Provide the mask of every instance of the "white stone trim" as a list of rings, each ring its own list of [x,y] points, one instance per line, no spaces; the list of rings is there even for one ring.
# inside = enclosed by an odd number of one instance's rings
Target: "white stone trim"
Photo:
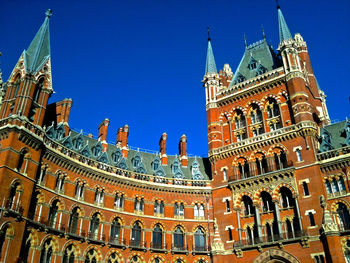
[[[307,217],[311,211],[312,214],[316,214],[316,211],[313,209],[309,209],[311,210],[307,210],[306,209],[305,214]]]

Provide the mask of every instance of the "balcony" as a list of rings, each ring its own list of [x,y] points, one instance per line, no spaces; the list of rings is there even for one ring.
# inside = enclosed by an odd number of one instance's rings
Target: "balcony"
[[[114,247],[126,248],[126,239],[122,239],[119,237],[115,237],[111,236],[109,239],[108,245]]]
[[[6,200],[5,202],[4,200],[2,207],[3,215],[6,217],[10,216],[15,217],[19,220],[22,218],[24,210],[20,202],[15,203],[10,200]]]
[[[132,238],[129,242],[129,247],[132,251],[132,249],[137,250],[144,250],[145,252],[146,248],[147,243],[143,241],[137,240],[133,240]]]
[[[93,232],[88,232],[87,237],[88,242],[93,243],[99,244],[103,244],[106,241],[105,234],[99,235]]]
[[[150,249],[151,251],[160,252],[167,252],[167,244],[159,243],[155,242],[151,242],[150,245]]]
[[[188,255],[189,249],[188,250],[188,245],[179,245],[181,246],[175,245],[177,246],[173,245],[172,244],[171,253],[173,254],[177,253],[181,254],[185,254]]]
[[[259,238],[249,239],[245,239],[234,243],[234,249],[240,249],[245,250],[254,249],[257,247],[267,247],[279,245],[280,243],[284,244],[298,242],[303,240],[303,239],[308,237],[308,235],[306,231],[298,231],[296,232],[283,232],[281,235],[263,236]]]
[[[196,244],[193,248],[192,254],[194,255],[199,254],[209,254],[210,252],[210,247],[206,245],[202,246],[198,246]]]

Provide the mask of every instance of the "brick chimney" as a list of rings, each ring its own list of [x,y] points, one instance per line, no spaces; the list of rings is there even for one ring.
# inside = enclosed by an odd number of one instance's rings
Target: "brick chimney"
[[[163,165],[167,165],[167,159],[166,150],[166,146],[167,134],[164,132],[161,137],[159,143],[160,151],[159,149],[160,153],[160,158]]]
[[[72,99],[68,98],[65,98],[64,100],[57,102],[53,105],[55,105],[56,122],[57,124],[64,123],[65,135],[66,137],[68,135],[70,130],[68,122],[69,122],[69,118],[72,105]]]
[[[187,139],[186,135],[182,135],[180,139],[179,146],[179,158],[181,162],[182,166],[187,167],[188,163],[187,152]]]
[[[124,157],[127,158],[128,152],[129,151],[128,144],[129,127],[127,124],[123,127],[119,128],[117,134],[117,138],[116,145],[121,148],[122,152]]]
[[[110,122],[108,118],[105,118],[101,123],[98,128],[98,140],[100,140],[103,147],[103,151],[107,151],[108,144],[107,143],[107,135],[108,127]]]

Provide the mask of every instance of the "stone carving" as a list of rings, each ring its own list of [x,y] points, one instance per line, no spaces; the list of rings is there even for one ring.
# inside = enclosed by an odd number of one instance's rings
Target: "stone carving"
[[[339,228],[338,228],[337,224],[334,223],[330,212],[327,207],[327,204],[323,195],[321,195],[320,198],[320,204],[324,211],[323,210],[323,215],[322,226],[321,231],[326,234],[330,233],[339,232]]]

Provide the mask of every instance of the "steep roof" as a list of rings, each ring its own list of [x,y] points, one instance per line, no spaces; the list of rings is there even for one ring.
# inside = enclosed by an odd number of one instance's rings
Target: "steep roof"
[[[326,133],[330,135],[330,143],[333,149],[335,149],[350,145],[350,140],[349,142],[350,136],[350,120],[345,120],[347,121],[343,121],[326,126],[323,128],[329,133]],[[321,138],[321,145],[322,143],[326,138]]]
[[[281,61],[271,46],[268,45],[267,40],[263,39],[246,47],[244,54],[230,84],[231,87],[236,84],[265,73],[281,66]]]
[[[153,163],[156,159],[160,159],[158,154],[133,150],[129,150],[127,159],[121,158],[116,163],[114,157],[116,152],[121,150],[115,145],[109,144],[106,152],[102,152],[97,157],[92,154],[94,147],[100,142],[95,139],[74,131],[72,130],[68,136],[64,138],[58,139],[55,134],[56,130],[53,125],[47,128],[47,131],[50,138],[55,140],[61,144],[68,141],[71,142],[79,137],[83,139],[80,149],[76,149],[75,147],[69,147],[72,143],[64,145],[72,150],[82,154],[94,160],[103,162],[116,167],[127,167],[128,170],[135,171],[142,166],[147,174],[154,175],[160,169],[154,169]],[[183,175],[183,179],[193,179],[194,175],[192,167],[195,167],[196,173],[202,175],[203,180],[211,180],[211,172],[209,159],[200,157],[188,157],[188,163],[187,167],[183,167],[180,162],[180,169]],[[161,169],[164,173],[166,178],[174,178],[173,165],[177,159],[178,162],[179,160],[177,156],[168,155],[168,165],[162,165],[160,161]],[[141,165],[134,167],[133,159],[137,156],[141,158]],[[120,166],[120,162],[124,162],[122,166]]]
[[[210,73],[217,73],[217,70],[214,56],[211,44],[211,40],[209,38],[208,42],[208,46],[207,53],[206,63],[205,74]]]
[[[49,23],[49,19],[52,14],[52,10],[46,10],[46,17],[42,25],[32,41],[28,49],[24,51],[25,68],[28,73],[34,73],[38,71],[42,66],[48,60],[50,56],[50,42]]]
[[[282,41],[290,39],[292,38],[292,36],[286,22],[282,12],[279,6],[278,7],[278,16],[279,28],[279,32],[280,42],[284,42]]]

